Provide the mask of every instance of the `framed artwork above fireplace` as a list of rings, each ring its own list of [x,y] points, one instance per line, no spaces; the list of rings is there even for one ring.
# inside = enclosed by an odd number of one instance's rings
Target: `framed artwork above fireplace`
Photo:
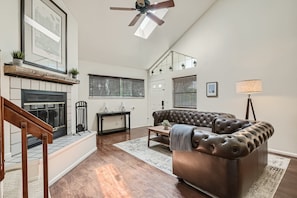
[[[45,69],[50,70],[61,73],[67,73],[67,14],[55,3],[51,0],[21,0],[21,46],[22,50],[25,54],[24,63]]]

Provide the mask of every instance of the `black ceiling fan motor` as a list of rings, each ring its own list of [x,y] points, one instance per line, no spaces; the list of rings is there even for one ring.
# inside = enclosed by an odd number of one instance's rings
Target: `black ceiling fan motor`
[[[150,1],[148,0],[143,1],[145,2],[145,5],[144,6],[140,6],[136,0],[135,7],[135,8],[143,14],[146,13],[147,9],[148,11],[147,6],[151,5],[150,4]]]

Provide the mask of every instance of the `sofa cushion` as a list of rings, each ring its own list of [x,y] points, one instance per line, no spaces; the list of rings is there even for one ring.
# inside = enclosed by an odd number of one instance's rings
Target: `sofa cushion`
[[[207,127],[197,127],[196,126],[195,131],[197,130],[202,131],[206,131],[210,132],[213,130],[211,128]]]

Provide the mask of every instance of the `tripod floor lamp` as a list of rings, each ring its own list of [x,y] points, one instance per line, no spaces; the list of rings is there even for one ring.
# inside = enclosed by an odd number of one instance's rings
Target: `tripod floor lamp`
[[[252,103],[251,94],[256,93],[262,92],[262,81],[258,79],[255,79],[251,80],[247,80],[241,81],[236,83],[236,89],[237,93],[249,94],[248,95],[246,111],[246,114],[245,119],[249,120],[249,111],[250,111],[249,107],[251,106],[251,108],[255,122],[256,120],[256,118],[254,108]]]

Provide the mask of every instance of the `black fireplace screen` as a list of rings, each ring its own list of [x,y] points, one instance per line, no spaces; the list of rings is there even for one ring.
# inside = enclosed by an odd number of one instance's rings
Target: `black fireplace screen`
[[[59,128],[64,127],[65,127],[65,118],[64,114],[65,108],[65,102],[59,102],[53,103],[55,102],[51,103],[43,103],[39,104],[33,103],[24,103],[24,109],[26,110],[37,117],[41,119],[45,122],[51,125],[54,129],[54,131],[57,131]]]
[[[36,90],[22,90],[22,106],[24,109],[52,126],[54,134],[53,135],[54,139],[63,136],[67,134],[66,117],[66,93],[62,92],[34,91]],[[28,148],[30,148],[41,143],[42,142],[38,139],[29,135],[28,136]]]

